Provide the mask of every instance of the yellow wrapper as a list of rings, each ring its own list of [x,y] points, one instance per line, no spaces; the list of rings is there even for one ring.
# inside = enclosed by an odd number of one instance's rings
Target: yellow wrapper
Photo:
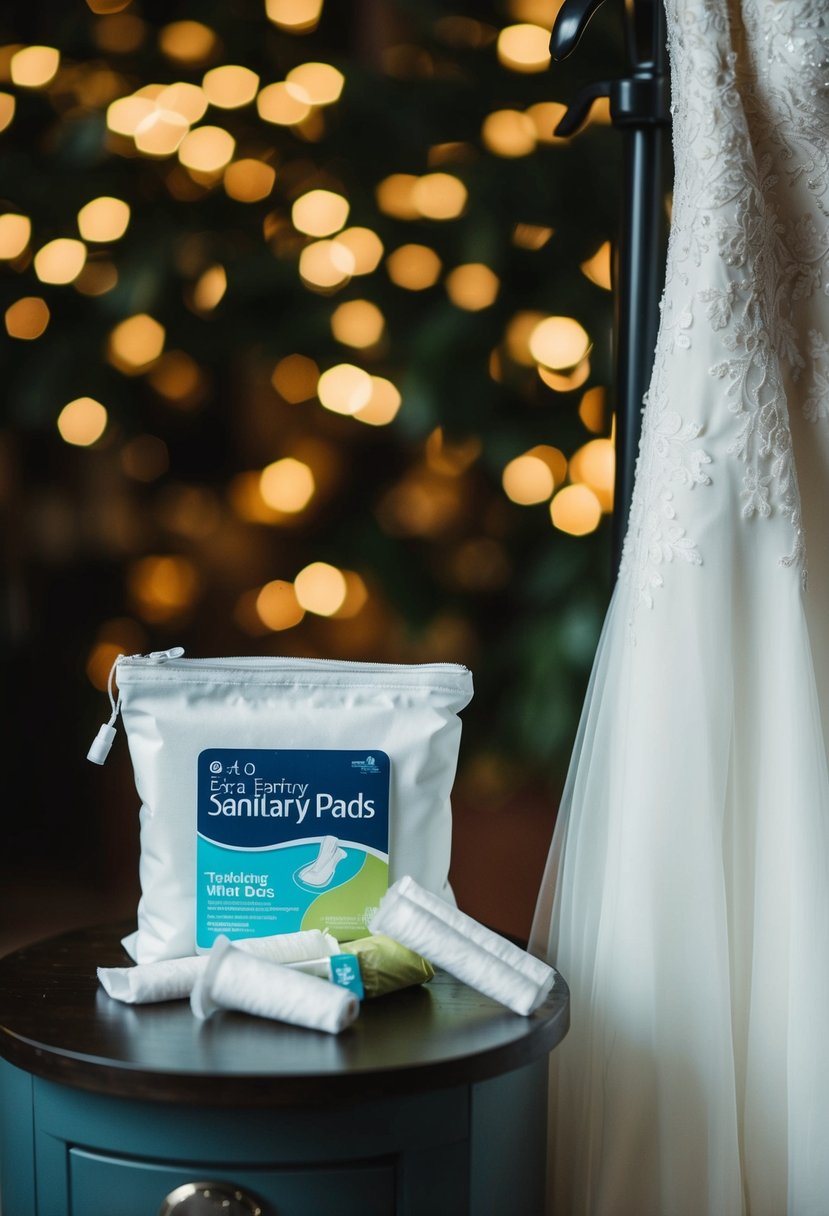
[[[381,934],[376,934],[340,944],[340,950],[355,955],[358,959],[366,998],[374,998],[406,987],[425,983],[435,975],[434,969],[428,961],[406,947]]]

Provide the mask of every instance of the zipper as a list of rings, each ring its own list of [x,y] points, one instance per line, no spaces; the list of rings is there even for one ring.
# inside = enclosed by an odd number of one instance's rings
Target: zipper
[[[184,648],[179,646],[167,650],[151,652],[145,655],[139,654],[127,655],[121,654],[117,656],[110,670],[107,683],[107,691],[111,708],[109,721],[101,725],[87,753],[87,759],[93,763],[103,765],[107,759],[116,735],[116,723],[121,707],[120,690],[117,699],[114,694],[114,677],[119,664],[126,661],[143,660],[158,665],[184,656]]]
[[[303,659],[277,658],[270,656],[246,656],[211,658],[184,658],[184,647],[178,646],[166,650],[156,651],[146,654],[118,655],[110,670],[107,686],[111,709],[110,719],[101,725],[86,756],[93,764],[104,765],[116,736],[116,724],[121,708],[121,693],[115,698],[114,689],[115,672],[120,664],[143,663],[158,665],[181,662],[183,666],[220,669],[241,665],[252,668],[269,666],[288,671],[312,668],[367,669],[379,672],[393,672],[401,670],[442,671],[448,670],[468,672],[464,665],[446,662],[416,664],[382,663],[329,659]]]

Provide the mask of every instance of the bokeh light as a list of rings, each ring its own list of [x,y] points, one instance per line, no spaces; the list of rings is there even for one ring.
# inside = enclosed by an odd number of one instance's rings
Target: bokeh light
[[[328,563],[317,561],[306,566],[295,576],[294,585],[297,600],[305,610],[321,616],[332,616],[341,609],[345,601],[348,588],[342,571]]]
[[[502,483],[504,491],[511,501],[523,505],[536,504],[550,499],[555,489],[555,479],[549,465],[536,454],[527,453],[511,460],[505,467],[502,474]]]
[[[564,487],[555,495],[550,506],[551,519],[555,527],[561,531],[576,536],[585,535],[595,530],[601,519],[602,507],[595,493],[587,485],[577,484]]]
[[[414,201],[414,191],[419,179],[414,174],[396,173],[381,180],[375,188],[375,197],[378,208],[384,213],[397,219],[410,220],[418,218],[420,213]]]
[[[337,244],[347,249],[352,255],[354,259],[354,265],[351,273],[356,276],[370,274],[376,269],[384,253],[384,246],[378,235],[372,230],[365,227],[351,227],[344,230],[337,235]]]
[[[541,102],[530,106],[525,112],[534,124],[537,142],[551,144],[563,144],[568,142],[568,137],[561,137],[554,134],[555,130],[568,109],[564,104],[557,102]]]
[[[292,33],[307,33],[315,29],[319,21],[322,9],[322,0],[266,0],[266,13],[269,20],[282,29]]]
[[[166,444],[159,437],[149,434],[142,434],[132,439],[122,447],[120,454],[121,466],[125,474],[134,480],[145,483],[150,483],[165,474],[169,467],[169,452]]]
[[[19,87],[40,88],[50,83],[57,73],[60,63],[60,52],[56,48],[39,45],[33,45],[21,49],[12,56],[10,64],[10,74],[12,82]]]
[[[203,174],[214,174],[222,171],[232,158],[235,148],[235,139],[223,128],[208,125],[196,128],[188,133],[181,142],[178,149],[178,158],[187,169]]]
[[[311,112],[311,102],[304,88],[291,82],[277,82],[263,88],[259,93],[256,100],[258,113],[264,121],[283,126],[295,126],[308,117]]]
[[[549,48],[550,34],[548,29],[535,24],[521,23],[506,27],[500,32],[497,42],[497,50],[498,58],[502,65],[517,72],[530,73],[545,71],[551,62],[551,57]]]
[[[11,123],[14,118],[16,107],[16,99],[13,95],[0,90],[0,132],[4,131]]]
[[[488,150],[499,156],[507,158],[517,158],[530,154],[535,150],[537,137],[534,123],[528,115],[520,111],[512,109],[502,109],[489,114],[484,121],[481,131],[482,140]]]
[[[82,294],[92,297],[103,295],[112,290],[118,284],[118,272],[116,266],[108,261],[93,261],[87,260],[81,272],[73,284],[74,288]]]
[[[90,397],[80,397],[70,402],[61,410],[57,420],[58,431],[65,442],[75,446],[90,446],[99,440],[105,431],[108,420],[107,410],[102,404]]]
[[[295,67],[286,74],[286,82],[301,87],[312,105],[321,106],[333,104],[340,98],[345,81],[344,74],[331,65],[321,62],[308,62]]]
[[[586,484],[595,494],[604,513],[612,511],[615,479],[615,452],[613,442],[607,438],[597,438],[582,446],[570,459],[570,477],[573,482]]]
[[[164,326],[147,314],[136,314],[118,324],[110,333],[108,353],[111,362],[120,370],[128,374],[136,374],[149,366],[162,354],[165,338]]]
[[[203,398],[206,390],[206,379],[197,362],[186,352],[179,350],[171,350],[161,355],[149,371],[148,379],[153,389],[169,403],[180,409],[190,409],[199,404]]]
[[[266,198],[272,191],[276,177],[276,170],[264,161],[253,158],[242,158],[228,165],[224,175],[224,188],[229,197],[239,202],[254,203]]]
[[[447,275],[445,285],[449,298],[457,307],[470,311],[478,311],[492,305],[497,297],[501,281],[489,267],[481,263],[469,263],[455,268]]]
[[[148,622],[161,622],[177,618],[193,604],[199,593],[201,580],[194,564],[187,558],[177,555],[152,555],[133,561],[128,572],[128,588],[134,604],[140,616]]]
[[[435,251],[426,246],[418,244],[407,244],[397,248],[386,258],[386,268],[390,279],[397,285],[411,291],[425,290],[436,283],[441,273],[442,263]]]
[[[34,268],[36,276],[43,283],[61,285],[72,282],[80,273],[86,261],[87,251],[83,241],[67,238],[58,238],[41,247],[34,256]]]
[[[135,129],[134,138],[136,149],[144,155],[165,158],[174,154],[181,145],[189,130],[188,120],[176,111],[164,109],[152,103],[152,107],[138,122]]]
[[[33,340],[39,338],[45,331],[50,321],[50,312],[45,300],[40,297],[27,296],[16,301],[7,308],[4,317],[6,331],[10,337],[23,340]]]
[[[342,196],[329,190],[315,189],[304,194],[293,203],[291,215],[294,227],[304,234],[316,237],[327,237],[339,231],[346,223],[349,211],[349,202]]]
[[[371,376],[371,387],[369,399],[366,403],[354,412],[353,417],[361,422],[374,426],[384,426],[393,421],[400,409],[402,402],[401,394],[395,385],[385,377]]]
[[[590,389],[583,395],[579,407],[579,417],[586,428],[595,433],[601,433],[605,428],[606,394],[605,389],[599,385]]]
[[[341,570],[342,575],[345,582],[345,595],[339,608],[331,615],[338,619],[352,619],[360,613],[368,600],[368,590],[364,580],[359,573],[351,570]]]
[[[206,269],[199,278],[193,289],[193,305],[199,312],[209,312],[217,306],[225,295],[227,288],[227,276],[224,268],[220,263]]]
[[[271,378],[271,382],[274,388],[288,403],[295,404],[308,400],[316,394],[320,372],[314,360],[300,354],[292,354],[281,359],[274,369]]]
[[[0,260],[13,260],[20,256],[28,246],[31,234],[31,222],[29,218],[23,215],[14,213],[6,213],[0,216]]]
[[[259,76],[249,68],[239,65],[223,65],[209,70],[203,77],[202,88],[209,103],[215,107],[225,109],[234,109],[249,104],[256,96],[259,86]]]
[[[601,288],[610,291],[612,286],[611,247],[610,241],[605,241],[597,250],[591,258],[581,264],[581,270],[588,279]]]
[[[376,304],[362,298],[342,303],[331,316],[331,327],[334,337],[343,344],[360,349],[371,347],[379,341],[384,331],[385,321],[382,313]]]
[[[300,623],[305,614],[305,610],[298,601],[293,584],[283,580],[273,580],[266,584],[256,593],[255,608],[258,617],[268,630],[279,631],[290,628]]]
[[[575,319],[565,316],[550,316],[538,323],[530,334],[529,343],[530,351],[537,362],[548,368],[555,370],[573,368],[583,359],[589,348],[589,338],[585,330]]]
[[[456,177],[448,173],[437,172],[424,175],[416,180],[412,188],[411,201],[417,213],[426,218],[437,220],[447,220],[454,219],[461,215],[465,208],[468,196],[467,187]]]
[[[102,196],[89,202],[79,211],[77,219],[80,232],[85,241],[107,243],[120,239],[126,231],[130,218],[130,209],[128,204],[122,200],[108,196]]]
[[[370,375],[363,369],[349,363],[343,363],[334,366],[321,374],[317,387],[317,394],[322,405],[332,412],[345,415],[353,415],[368,404],[372,393],[372,383]]]
[[[343,285],[351,278],[354,266],[354,256],[347,247],[336,240],[319,240],[303,248],[299,260],[299,272],[303,281],[313,289],[324,290],[331,290]]]
[[[163,54],[174,62],[193,67],[202,65],[208,61],[215,51],[217,44],[217,37],[213,30],[204,24],[194,20],[181,20],[170,23],[162,28],[159,37],[159,45]]]
[[[276,510],[290,514],[301,512],[308,505],[314,494],[316,487],[312,471],[307,464],[292,457],[287,457],[269,464],[262,472],[260,479],[260,492],[266,504]]]

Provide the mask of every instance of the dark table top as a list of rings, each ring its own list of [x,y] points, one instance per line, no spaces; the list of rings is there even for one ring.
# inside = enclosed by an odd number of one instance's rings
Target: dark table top
[[[96,967],[130,965],[119,940],[131,926],[113,925],[74,931],[24,948],[0,960],[0,1057],[35,1075],[99,1093],[166,1102],[255,1106],[312,1106],[435,1090],[498,1076],[546,1055],[566,1034],[569,1024],[569,991],[560,976],[548,1000],[530,1017],[519,1016],[441,972],[427,985],[364,1002],[357,1022],[338,1037],[223,1010],[202,1024],[192,1014],[187,1000],[134,1007],[109,998],[97,982]]]

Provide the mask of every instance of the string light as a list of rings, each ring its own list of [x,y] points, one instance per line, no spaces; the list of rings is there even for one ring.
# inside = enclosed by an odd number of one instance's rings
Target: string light
[[[35,274],[42,283],[62,285],[72,282],[80,273],[86,261],[87,251],[83,242],[68,238],[58,238],[41,247],[35,255],[34,260]]]
[[[189,130],[189,123],[185,117],[173,110],[162,109],[152,101],[151,108],[137,124],[134,135],[135,146],[138,151],[148,156],[167,157],[173,155],[180,147]]]
[[[266,504],[276,510],[291,514],[301,512],[307,506],[314,494],[316,487],[312,471],[308,465],[292,457],[287,457],[270,464],[263,470],[260,479],[260,493]]]
[[[370,375],[363,369],[348,363],[341,363],[322,373],[317,384],[317,394],[321,404],[327,409],[335,413],[346,415],[353,415],[369,403],[372,393],[372,381]]]
[[[500,63],[511,70],[523,73],[532,73],[544,71],[548,68],[551,61],[549,46],[549,29],[530,23],[521,23],[504,28],[500,33],[497,42],[497,53]]]
[[[589,338],[585,330],[575,319],[564,316],[550,316],[538,323],[533,330],[529,339],[529,347],[534,359],[545,367],[553,370],[573,368],[582,360],[589,348]]]
[[[329,190],[315,189],[304,194],[293,203],[291,215],[294,226],[299,232],[316,237],[327,237],[337,232],[345,225],[349,211],[349,202],[342,196]]]
[[[298,601],[293,584],[283,580],[273,580],[262,587],[256,595],[255,604],[256,613],[268,630],[280,631],[293,627],[301,622],[305,614],[305,610]]]
[[[316,27],[319,21],[322,9],[322,0],[266,0],[266,13],[269,20],[282,29],[292,33],[305,33],[313,31]]]
[[[107,126],[112,133],[133,139],[142,122],[154,114],[157,108],[152,98],[131,95],[114,100],[108,107],[106,118]]]
[[[359,421],[372,426],[385,426],[392,422],[398,413],[402,403],[401,394],[394,384],[386,378],[371,375],[371,389],[369,398],[366,404],[354,412],[353,417]]]
[[[14,260],[22,254],[28,245],[31,234],[31,222],[28,217],[14,213],[6,213],[0,216],[0,260]]]
[[[165,331],[163,325],[147,314],[136,314],[118,324],[112,331],[109,338],[108,355],[111,362],[121,371],[127,374],[136,374],[148,367],[161,355],[165,339]]]
[[[331,326],[333,335],[341,343],[360,349],[371,347],[377,343],[383,334],[385,322],[382,312],[375,304],[367,300],[358,299],[343,303],[332,313]]]
[[[85,241],[107,243],[120,239],[126,231],[130,218],[130,209],[128,204],[122,200],[108,196],[102,196],[89,202],[79,211],[77,219],[79,230]]]
[[[342,603],[338,609],[331,615],[337,619],[352,619],[360,613],[368,601],[368,590],[362,577],[357,572],[349,570],[341,571],[345,584],[345,595]]]
[[[345,601],[348,588],[342,571],[327,563],[317,561],[306,566],[295,576],[294,585],[297,600],[304,609],[315,614],[328,617],[333,615],[341,609]]]
[[[57,420],[57,428],[62,438],[66,443],[76,446],[90,446],[99,440],[105,431],[108,420],[107,409],[94,399],[89,397],[80,397],[70,402],[61,410]]]
[[[553,371],[546,367],[539,365],[536,370],[539,377],[548,387],[557,392],[569,392],[578,389],[588,380],[591,370],[590,360],[586,357],[574,368],[564,373]]]
[[[40,88],[48,84],[54,79],[60,65],[60,52],[55,48],[38,44],[20,49],[12,56],[9,69],[12,82],[19,87]]]
[[[530,340],[532,333],[545,316],[542,312],[525,310],[515,314],[508,324],[505,334],[505,344],[510,358],[515,362],[523,366],[530,367],[534,366],[535,360],[530,348]]]
[[[243,158],[228,165],[224,175],[224,188],[229,197],[244,203],[254,203],[267,197],[273,189],[276,173],[273,167],[261,160],[250,158]]]
[[[262,119],[273,124],[287,126],[296,126],[309,116],[312,109],[310,99],[304,88],[294,83],[285,81],[272,84],[265,87],[260,91],[256,99],[257,111]]]
[[[274,388],[288,403],[295,404],[308,400],[316,394],[319,377],[319,369],[313,360],[300,354],[292,354],[280,360],[272,372],[271,381]]]
[[[417,291],[424,290],[434,285],[441,273],[442,263],[435,251],[428,247],[418,244],[408,244],[399,247],[386,258],[386,267],[389,277],[395,284],[408,290]]]
[[[345,81],[344,74],[330,64],[319,62],[309,62],[297,66],[287,73],[286,81],[300,87],[306,94],[310,103],[315,106],[326,106],[334,103],[340,98]]]
[[[580,536],[588,534],[596,529],[601,519],[602,507],[594,492],[586,485],[578,484],[564,487],[554,497],[550,506],[551,519],[555,527],[561,531],[576,536]]]
[[[179,115],[191,125],[200,121],[206,112],[208,105],[208,99],[203,88],[188,82],[176,82],[161,90],[155,99],[156,105],[161,109],[169,110]]]
[[[10,337],[23,340],[35,340],[45,332],[50,320],[50,313],[47,303],[40,297],[27,296],[18,300],[7,308],[4,316],[6,331]]]
[[[505,467],[502,474],[502,483],[504,491],[511,501],[523,505],[535,504],[548,500],[554,492],[555,482],[553,474],[547,463],[531,452],[512,459]]]
[[[377,267],[383,255],[384,247],[382,242],[375,232],[365,227],[353,227],[342,230],[337,237],[337,244],[347,249],[353,256],[354,260],[353,275],[363,275],[372,273]]]
[[[445,285],[449,298],[457,307],[470,311],[479,311],[492,305],[497,297],[500,286],[500,280],[489,267],[481,263],[469,263],[455,268],[447,276]]]
[[[482,139],[488,150],[497,155],[506,158],[518,158],[532,153],[536,146],[536,130],[532,119],[520,110],[504,109],[490,113],[484,121],[481,131]]]
[[[253,101],[259,88],[259,76],[249,68],[239,65],[223,65],[209,70],[203,77],[202,88],[209,103],[215,107],[225,109],[234,109],[242,107]]]

